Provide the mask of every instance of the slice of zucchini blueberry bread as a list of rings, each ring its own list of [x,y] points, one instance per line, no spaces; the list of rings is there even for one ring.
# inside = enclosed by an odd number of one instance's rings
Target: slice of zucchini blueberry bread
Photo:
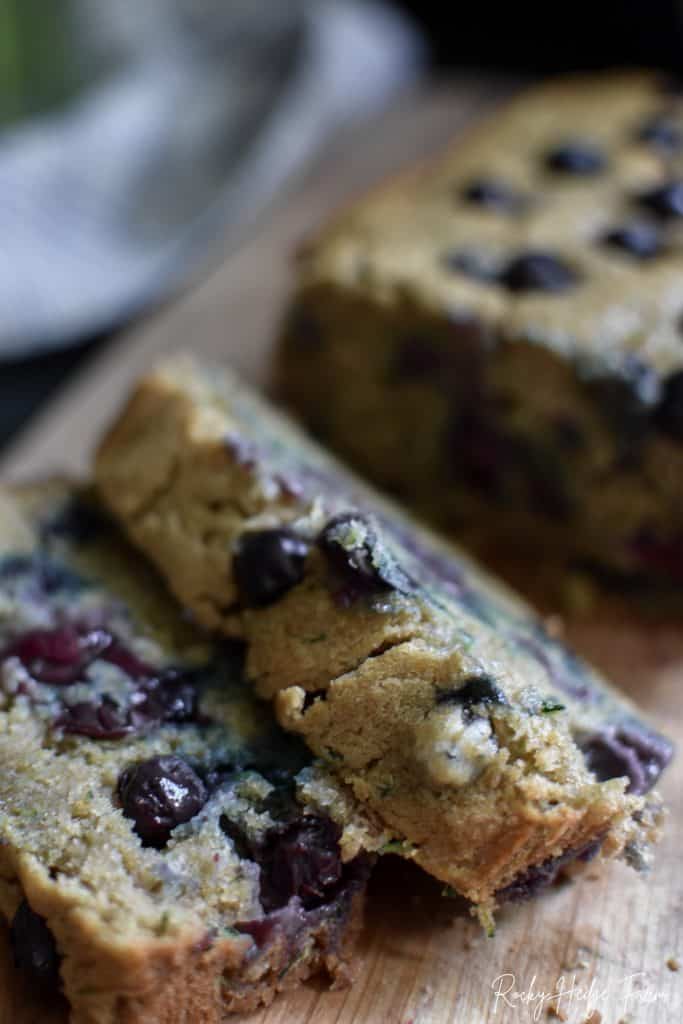
[[[317,435],[368,476],[436,524],[485,549],[523,549],[532,556],[599,568],[604,578],[681,586],[683,563],[683,98],[653,74],[615,73],[554,80],[532,88],[473,129],[443,155],[356,202],[300,251],[298,285],[278,358],[277,389]]]
[[[441,542],[367,488],[228,372],[176,356],[143,380],[99,450],[96,473],[101,494],[137,544],[155,561],[179,599],[205,625],[247,639],[247,673],[261,696],[274,699],[280,723],[300,734],[374,817],[380,818],[396,837],[395,847],[477,904],[483,917],[507,895],[520,893],[570,859],[621,855],[640,868],[647,864],[649,843],[657,836],[660,804],[651,789],[671,756],[670,744],[639,718],[635,707],[551,637],[528,607],[486,575],[454,547]]]
[[[43,991],[62,989],[70,1004],[72,1024],[141,1024],[153,1021],[218,1023],[229,1011],[251,1009],[321,968],[339,984],[349,976],[349,958],[360,922],[370,858],[363,853],[343,861],[340,848],[341,827],[307,803],[306,791],[343,798],[300,740],[279,729],[269,708],[244,681],[240,644],[209,641],[183,618],[153,572],[84,494],[55,483],[0,495],[0,915],[7,919],[15,962]]]

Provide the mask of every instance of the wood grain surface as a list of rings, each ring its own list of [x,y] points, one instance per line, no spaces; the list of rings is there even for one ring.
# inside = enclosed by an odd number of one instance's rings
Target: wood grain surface
[[[535,902],[501,911],[495,937],[488,940],[460,904],[442,897],[438,886],[415,869],[387,857],[372,882],[367,926],[362,937],[356,985],[348,990],[331,994],[315,981],[238,1024],[480,1024],[564,1020],[571,1024],[679,1024],[683,1019],[683,887],[681,880],[683,837],[683,763],[680,759],[669,772],[662,788],[672,812],[652,876],[646,882],[621,865],[589,869],[580,882],[562,885]],[[376,124],[344,137],[240,245],[225,253],[220,265],[201,283],[99,356],[23,435],[1,464],[3,475],[21,479],[64,469],[85,473],[93,443],[133,377],[162,351],[186,347],[233,363],[254,382],[262,384],[275,325],[290,285],[289,255],[293,247],[335,206],[391,170],[433,150],[513,85],[466,80],[410,97]],[[683,632],[677,622],[643,622],[625,613],[604,611],[600,617],[567,624],[568,638],[643,704],[661,728],[683,745]],[[0,1024],[66,1024],[65,1007],[34,1003],[10,965],[5,935],[0,930]]]

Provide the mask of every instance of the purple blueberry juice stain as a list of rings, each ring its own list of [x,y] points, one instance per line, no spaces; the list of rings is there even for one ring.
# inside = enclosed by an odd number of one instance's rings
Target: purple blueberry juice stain
[[[616,725],[606,725],[580,744],[588,767],[596,776],[599,781],[606,781],[613,778],[628,777],[628,791],[636,795],[644,795],[654,786],[673,755],[673,747],[670,742],[644,725],[635,721]]]
[[[35,610],[39,617],[52,619],[55,624],[42,628],[28,628],[7,640],[0,656],[0,662],[9,665],[16,661],[26,674],[26,680],[19,677],[15,692],[39,703],[53,706],[53,727],[64,733],[111,740],[146,731],[162,723],[200,721],[197,706],[197,679],[195,673],[156,668],[135,654],[130,646],[106,627],[112,601],[99,606],[90,603],[72,622],[64,619],[64,612],[56,600],[73,596],[76,608],[81,593],[92,593],[92,584],[42,556],[12,556],[0,562],[0,578],[16,589],[16,600]],[[115,695],[99,692],[97,665],[115,665],[123,677]],[[90,686],[94,689],[92,699],[70,698],[71,686]]]
[[[337,515],[328,521],[318,537],[318,545],[328,565],[330,572],[330,585],[338,604],[348,608],[362,598],[369,599],[395,592],[408,593],[415,590],[415,583],[397,562],[392,553],[380,540],[371,520],[356,511]]]
[[[481,621],[497,626],[497,617],[492,603],[477,587],[472,585],[468,574],[456,559],[442,552],[401,522],[378,515],[378,520],[389,537],[393,538],[409,557],[410,579],[414,581],[414,587],[416,591],[422,586],[428,592],[439,589],[444,590],[449,598],[462,606],[472,615]]]
[[[131,679],[135,680],[154,676],[156,670],[136,656],[132,651],[112,635],[111,642],[103,651],[101,657],[109,663],[117,667]]]
[[[89,630],[68,624],[52,629],[32,630],[22,634],[0,653],[0,661],[16,656],[35,681],[58,686],[67,686],[85,678],[86,669],[96,658],[106,656],[106,651],[112,641],[111,635],[102,630]]]
[[[527,653],[544,668],[554,686],[561,692],[580,702],[586,702],[598,699],[598,692],[592,687],[583,662],[562,646],[551,639],[541,623],[534,623],[528,630],[512,630],[510,636],[512,643]]]
[[[535,897],[538,893],[554,884],[558,879],[563,868],[574,861],[588,862],[596,856],[600,848],[601,840],[595,840],[580,848],[567,851],[555,858],[550,858],[538,865],[534,865],[524,871],[511,882],[496,893],[496,899],[499,904],[523,901]]]

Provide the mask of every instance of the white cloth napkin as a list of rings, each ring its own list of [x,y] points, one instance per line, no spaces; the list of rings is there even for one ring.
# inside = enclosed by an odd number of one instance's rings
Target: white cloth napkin
[[[206,257],[212,243],[253,214],[342,122],[375,109],[418,72],[422,49],[412,29],[389,7],[361,0],[115,0],[75,0],[79,39],[90,67],[102,69],[90,86],[62,111],[5,130],[0,139],[0,357],[55,347],[115,324],[169,290]]]

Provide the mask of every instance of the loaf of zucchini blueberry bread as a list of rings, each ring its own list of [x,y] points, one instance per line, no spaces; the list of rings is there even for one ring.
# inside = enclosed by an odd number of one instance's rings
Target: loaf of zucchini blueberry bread
[[[657,834],[660,801],[650,791],[670,756],[670,745],[639,717],[634,707],[552,638],[526,606],[480,571],[460,551],[437,540],[347,472],[228,372],[177,356],[144,379],[100,448],[95,469],[101,494],[133,539],[156,563],[180,600],[204,625],[244,637],[248,646],[247,673],[261,696],[274,699],[281,725],[300,734],[372,816],[380,819],[396,838],[392,846],[478,904],[482,917],[509,895],[529,891],[569,859],[622,855],[637,867],[647,865],[649,843]]]
[[[376,482],[405,499],[414,510],[484,550],[495,548],[600,569],[606,579],[679,584],[683,579],[683,97],[655,75],[633,73],[559,79],[529,90],[456,143],[444,156],[391,183],[350,208],[301,251],[298,290],[285,326],[276,374],[279,392],[316,434]]]
[[[240,648],[227,642],[210,643],[184,620],[151,571],[86,498],[57,483],[0,495],[0,916],[8,920],[15,963],[44,992],[62,989],[70,1004],[72,1024],[219,1023],[230,1010],[252,1008],[317,970],[326,969],[334,981],[345,981],[371,861],[363,854],[343,862],[339,844],[341,827],[309,804],[304,792],[342,795],[313,762],[302,741],[279,730],[267,704],[257,701],[243,679]]]

